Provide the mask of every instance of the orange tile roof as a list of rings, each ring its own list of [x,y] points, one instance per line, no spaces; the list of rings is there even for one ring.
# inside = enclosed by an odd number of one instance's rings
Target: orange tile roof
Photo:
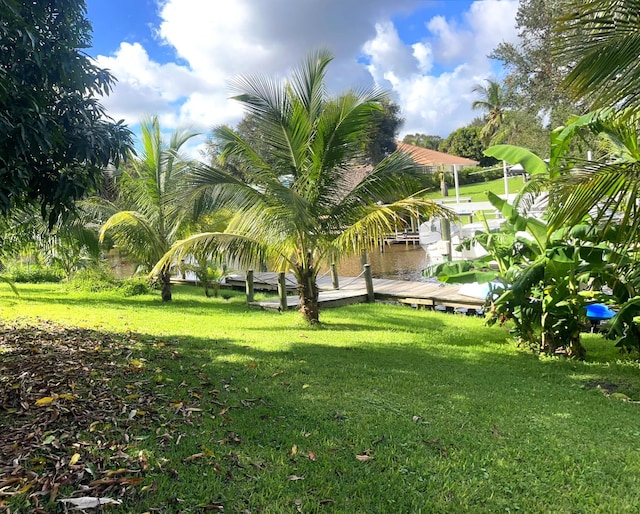
[[[451,165],[476,166],[480,163],[474,160],[420,147],[400,142],[397,143],[397,148],[402,151],[410,154],[417,163],[426,166]]]

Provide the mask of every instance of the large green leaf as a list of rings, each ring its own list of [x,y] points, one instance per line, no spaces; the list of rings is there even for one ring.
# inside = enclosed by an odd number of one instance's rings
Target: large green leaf
[[[508,162],[510,164],[521,164],[526,172],[531,175],[543,174],[548,172],[548,166],[540,157],[525,148],[511,145],[496,145],[488,148],[484,151],[484,155]]]
[[[494,193],[488,191],[487,195],[489,200],[513,226],[516,231],[526,231],[535,239],[541,250],[545,249],[547,245],[547,227],[545,223],[535,218],[530,217],[526,218],[519,214],[519,212],[505,200],[501,198]]]

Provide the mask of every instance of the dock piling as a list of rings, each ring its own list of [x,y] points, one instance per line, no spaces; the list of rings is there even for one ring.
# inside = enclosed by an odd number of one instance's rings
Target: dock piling
[[[280,311],[285,313],[288,307],[287,302],[286,277],[284,272],[278,272],[278,293],[280,301]]]
[[[250,269],[246,271],[246,280],[245,287],[247,299],[247,302],[250,303],[254,301],[254,269]]]
[[[364,275],[366,286],[367,296],[367,300],[370,304],[375,301],[375,296],[374,292],[372,275],[371,268],[370,264],[364,264]]]

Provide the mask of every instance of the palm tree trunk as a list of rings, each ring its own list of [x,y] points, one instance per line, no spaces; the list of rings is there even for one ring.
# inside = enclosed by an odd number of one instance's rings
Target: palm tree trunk
[[[163,302],[167,302],[172,300],[171,284],[170,278],[171,279],[170,271],[168,269],[161,272],[160,276],[161,290],[161,296]]]
[[[312,269],[302,269],[298,268],[296,272],[298,283],[298,290],[300,306],[299,310],[307,322],[311,324],[315,324],[319,323],[319,300],[318,302],[319,291],[317,286],[315,274]]]

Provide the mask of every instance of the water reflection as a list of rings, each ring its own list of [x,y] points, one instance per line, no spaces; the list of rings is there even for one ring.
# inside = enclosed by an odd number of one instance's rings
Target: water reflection
[[[395,245],[385,246],[383,253],[378,249],[374,249],[368,252],[368,260],[371,267],[373,277],[400,280],[419,281],[424,280],[422,276],[422,270],[430,265],[429,257],[423,248],[418,245],[393,244]],[[358,276],[362,271],[362,259],[357,256],[344,259],[337,264],[339,276],[353,277]]]
[[[423,281],[422,270],[430,264],[429,257],[423,248],[418,245],[393,244],[395,245],[385,246],[384,253],[378,249],[374,249],[368,252],[368,261],[371,267],[373,277],[389,279],[415,281]],[[117,278],[127,278],[132,276],[136,268],[119,252],[113,250],[106,255],[108,263]],[[360,275],[363,269],[362,257],[350,257],[342,260],[338,263],[338,275],[345,277],[354,277]],[[323,269],[320,274],[327,272]]]

